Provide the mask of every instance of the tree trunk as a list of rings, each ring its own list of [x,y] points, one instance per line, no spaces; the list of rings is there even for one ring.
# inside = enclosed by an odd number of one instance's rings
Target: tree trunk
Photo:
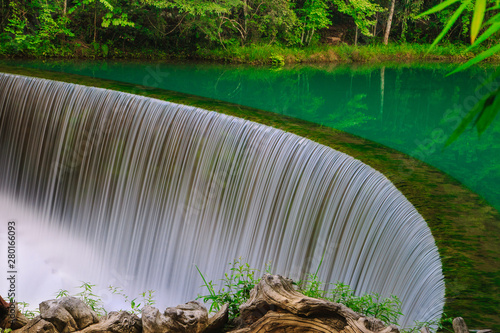
[[[97,26],[96,28],[97,20],[97,0],[95,0],[94,11],[94,35],[93,40],[94,44],[96,40]]]
[[[243,0],[243,10],[244,22],[243,27],[245,34],[245,40],[248,33],[247,23],[248,19],[248,0]]]
[[[358,27],[356,24],[355,35],[355,46],[357,46],[358,36]]]
[[[463,318],[461,317],[457,317],[453,319],[452,323],[453,329],[455,333],[468,333],[469,331],[467,326]]]
[[[384,37],[383,43],[386,45],[388,44],[389,36],[393,18],[395,6],[395,0],[392,0],[388,18],[387,21]]]
[[[312,38],[315,32],[315,28],[312,28],[310,31],[309,37],[308,38],[307,45],[311,45],[310,44],[312,40]]]
[[[64,0],[63,3],[63,16],[66,16],[67,14],[67,0]]]
[[[239,328],[231,333],[260,333],[307,332],[338,333],[342,332],[357,333],[399,333],[398,329],[394,326],[387,327],[378,319],[364,317],[341,304],[308,297],[296,291],[292,285],[292,281],[281,276],[266,274],[251,292],[249,300],[240,307]]]

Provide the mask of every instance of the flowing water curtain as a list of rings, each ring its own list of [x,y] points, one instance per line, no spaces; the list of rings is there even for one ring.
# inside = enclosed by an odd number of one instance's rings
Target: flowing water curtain
[[[397,295],[403,302],[403,324],[430,320],[440,316],[444,301],[444,283],[438,251],[428,226],[412,205],[383,175],[349,156],[301,137],[262,125],[213,112],[119,92],[39,79],[0,74],[0,191],[38,211],[47,228],[56,226],[75,239],[83,240],[106,264],[87,268],[99,275],[112,270],[130,278],[136,291],[156,289],[161,302],[180,303],[196,297],[202,282],[193,264],[214,279],[226,271],[233,258],[242,256],[254,267],[262,267],[270,260],[274,271],[297,279],[316,269],[324,255],[319,277],[329,282],[343,281],[360,292],[377,292],[384,296]]]

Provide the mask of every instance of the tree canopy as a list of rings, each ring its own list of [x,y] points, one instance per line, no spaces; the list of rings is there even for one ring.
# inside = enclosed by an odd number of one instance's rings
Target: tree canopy
[[[201,48],[226,47],[230,45],[246,45],[254,43],[301,47],[324,42],[330,37],[342,37],[342,41],[349,44],[359,43],[364,44],[381,43],[386,33],[391,43],[429,43],[438,38],[453,43],[465,43],[469,41],[471,31],[477,37],[475,43],[493,43],[492,38],[497,39],[499,7],[496,1],[450,0],[442,2],[438,0],[260,0],[131,0],[56,0],[52,1],[34,0],[2,0],[0,4],[0,54],[51,56],[67,56],[90,49],[99,50],[104,57],[112,49],[116,57],[131,50],[153,49],[166,51],[183,50],[187,52]],[[417,15],[425,10],[430,14],[422,18]],[[475,4],[489,3],[475,10]]]

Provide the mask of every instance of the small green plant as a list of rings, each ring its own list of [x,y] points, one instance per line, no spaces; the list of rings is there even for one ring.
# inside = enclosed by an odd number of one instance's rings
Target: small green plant
[[[149,290],[142,293],[137,297],[131,300],[129,298],[123,291],[124,290],[118,287],[110,286],[107,288],[114,294],[122,296],[125,302],[130,304],[130,312],[139,315],[142,311],[141,305],[145,306],[146,305],[153,305],[156,303],[154,299],[154,295],[155,291],[153,290]],[[138,303],[138,299],[140,296],[142,303]]]
[[[283,55],[279,54],[272,54],[270,57],[271,64],[276,67],[283,67],[285,64],[285,60]]]
[[[443,332],[447,331],[448,332],[455,332],[450,327],[451,323],[452,325],[453,318],[448,316],[446,313],[443,313],[442,317],[439,319],[424,322],[420,322],[416,321],[412,327],[405,329],[401,330],[401,333],[419,333],[422,328],[426,327],[430,329],[430,331],[434,333],[438,331]]]
[[[57,298],[65,297],[69,296],[69,294],[68,290],[61,289],[57,292],[56,297]]]
[[[39,314],[39,310],[38,309],[32,310],[29,307],[29,303],[23,302],[17,302],[18,308],[19,306],[19,311],[29,320],[33,319],[34,318]]]
[[[322,288],[323,282],[319,281],[318,273],[323,261],[324,255],[323,255],[317,269],[314,273],[310,273],[306,275],[307,277],[305,281],[298,281],[297,283],[298,287],[298,291],[305,295],[309,297],[316,298],[325,298],[326,292]]]
[[[107,311],[103,308],[101,299],[97,295],[93,293],[93,288],[97,285],[94,285],[88,282],[82,282],[82,285],[78,287],[83,290],[75,295],[78,297],[94,311],[99,316],[103,316],[107,314]]]
[[[323,287],[323,282],[319,280],[318,273],[323,261],[322,257],[317,269],[314,273],[308,274],[306,281],[298,281],[298,291],[309,297],[325,299],[334,302],[343,304],[355,311],[364,315],[377,318],[383,321],[384,323],[397,325],[399,319],[403,314],[401,311],[401,302],[397,296],[392,295],[386,298],[382,298],[379,294],[375,293],[356,296],[354,291],[350,286],[340,282],[334,283],[334,288],[329,290]]]
[[[322,282],[318,280],[317,272],[313,274],[308,274],[307,280],[298,282],[299,287],[298,291],[309,297],[320,298],[334,302],[341,303],[355,311],[363,315],[380,319],[385,323],[397,325],[399,319],[403,314],[401,311],[401,302],[397,296],[392,295],[383,299],[378,293],[368,294],[360,296],[355,295],[355,291],[350,286],[340,282],[335,283],[333,289],[325,289]]]
[[[260,280],[254,276],[258,270],[251,268],[248,263],[241,263],[241,257],[229,264],[230,266],[229,273],[225,273],[221,286],[218,292],[215,291],[216,285],[211,281],[207,281],[197,266],[195,266],[204,282],[204,286],[209,291],[209,295],[200,296],[196,299],[202,298],[204,302],[211,302],[210,308],[209,312],[217,311],[225,304],[229,304],[229,315],[230,319],[234,319],[239,315],[239,306],[249,299],[251,290]]]

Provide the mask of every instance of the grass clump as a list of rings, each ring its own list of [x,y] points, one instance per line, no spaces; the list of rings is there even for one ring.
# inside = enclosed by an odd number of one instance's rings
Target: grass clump
[[[210,302],[209,312],[218,311],[225,304],[229,304],[229,319],[232,320],[236,318],[239,314],[239,307],[249,299],[251,290],[257,285],[260,279],[256,278],[256,272],[259,270],[252,269],[248,263],[242,263],[241,258],[237,258],[230,265],[229,273],[225,273],[224,276],[221,280],[222,284],[217,292],[215,291],[216,285],[211,281],[207,281],[197,266],[195,266],[204,282],[203,286],[207,288],[209,295],[200,296],[196,299],[202,298],[205,303]]]
[[[355,295],[355,291],[348,285],[341,282],[333,283],[333,289],[328,289],[323,282],[319,280],[318,273],[324,259],[322,258],[315,273],[308,273],[306,280],[297,282],[299,292],[309,297],[324,299],[336,303],[340,303],[365,316],[377,318],[381,320],[387,325],[397,325],[400,318],[403,314],[401,308],[402,303],[397,296],[393,295],[389,297],[383,298],[378,293],[366,294],[359,296]]]
[[[324,299],[336,303],[340,303],[365,316],[372,317],[382,320],[387,325],[398,325],[398,321],[403,314],[401,311],[401,302],[397,296],[393,295],[385,298],[380,296],[378,293],[366,294],[359,296],[355,295],[355,291],[348,285],[340,282],[333,284],[333,289],[325,289],[322,282],[318,278],[317,273],[309,274],[307,279],[298,283],[299,287],[298,291],[305,295],[310,297]]]

